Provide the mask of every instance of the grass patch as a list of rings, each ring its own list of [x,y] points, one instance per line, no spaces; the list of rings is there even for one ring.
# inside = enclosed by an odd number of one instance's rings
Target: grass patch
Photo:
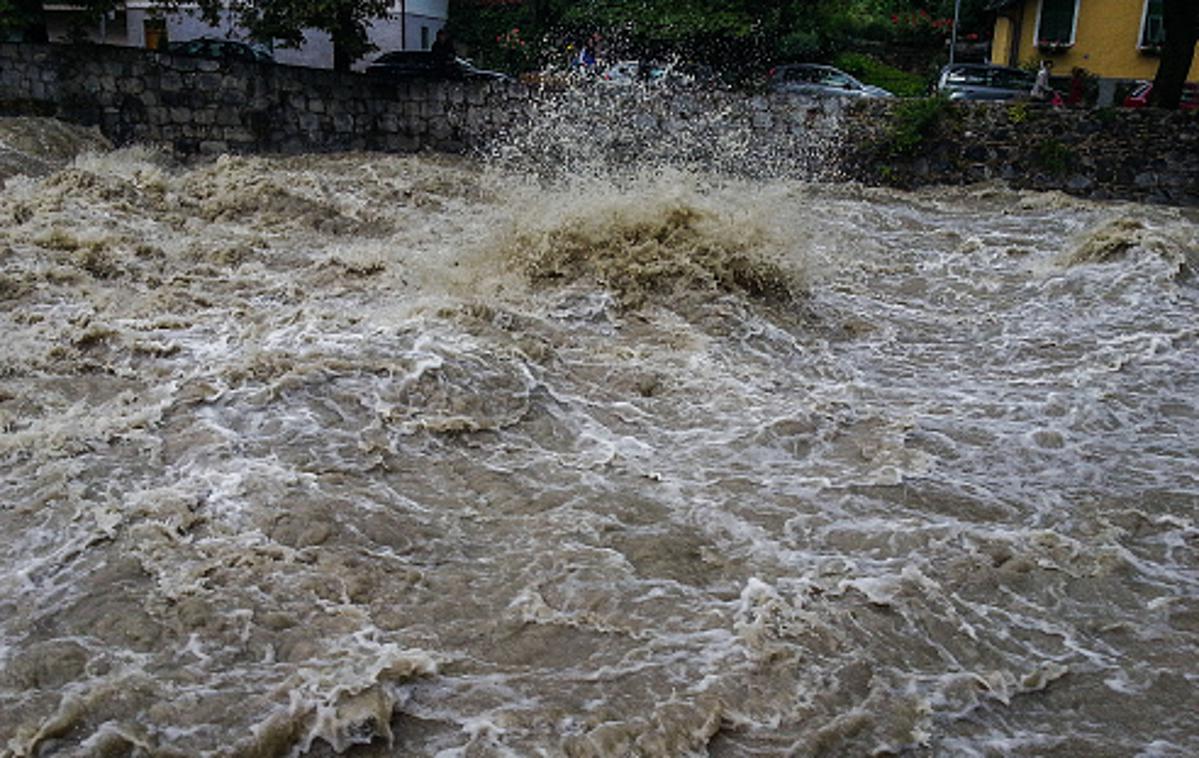
[[[928,88],[924,77],[901,70],[862,53],[847,52],[839,55],[833,60],[833,65],[861,80],[863,83],[883,88],[900,97],[922,97]]]

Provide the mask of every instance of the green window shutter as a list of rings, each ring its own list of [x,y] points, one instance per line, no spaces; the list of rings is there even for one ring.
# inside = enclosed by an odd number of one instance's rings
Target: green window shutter
[[[1165,35],[1163,16],[1163,0],[1148,0],[1145,7],[1145,16],[1140,46],[1146,48],[1153,48],[1160,47],[1164,41]]]
[[[1075,0],[1042,0],[1040,23],[1037,38],[1038,44],[1069,44],[1073,42]]]

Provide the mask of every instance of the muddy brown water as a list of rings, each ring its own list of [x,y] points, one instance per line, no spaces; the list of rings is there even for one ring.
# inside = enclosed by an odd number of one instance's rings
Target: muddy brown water
[[[1188,755],[1199,753],[1199,467],[1198,229],[1194,210],[1092,202],[989,186],[908,193],[790,180],[742,180],[677,169],[553,178],[466,159],[366,155],[237,158],[181,167],[148,150],[80,145],[78,158],[42,159],[25,123],[24,167],[6,178],[0,204],[0,755],[712,755]]]

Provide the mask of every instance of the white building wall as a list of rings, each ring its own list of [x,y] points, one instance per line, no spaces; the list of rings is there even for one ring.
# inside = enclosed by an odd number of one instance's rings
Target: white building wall
[[[194,6],[165,14],[155,12],[156,3],[135,0],[126,4],[126,13],[115,16],[108,24],[106,42],[139,47],[146,46],[145,21],[155,16],[165,17],[168,40],[181,41],[206,36],[245,40],[246,35],[228,14],[215,26],[205,23]],[[368,37],[379,49],[354,65],[360,70],[379,53],[400,49],[419,50],[428,48],[438,31],[445,25],[448,15],[448,0],[396,0],[389,18],[377,20],[368,30]],[[329,33],[309,29],[300,48],[273,46],[274,58],[278,63],[319,68],[331,68],[333,64],[333,47]],[[405,12],[403,22],[400,15],[401,7]],[[93,36],[100,42],[98,30]]]

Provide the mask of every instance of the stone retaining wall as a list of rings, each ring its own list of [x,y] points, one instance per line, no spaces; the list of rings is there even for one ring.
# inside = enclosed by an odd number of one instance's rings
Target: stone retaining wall
[[[1117,198],[1186,205],[1199,205],[1199,112],[1174,112],[1145,109],[1060,109],[1029,103],[951,103],[915,149],[907,153],[894,153],[894,132],[902,105],[894,102],[876,101],[855,104],[846,117],[845,129],[856,138],[843,152],[840,161],[847,174],[866,182],[911,186],[1000,180],[1014,187],[1044,190],[1055,189],[1098,199]]]
[[[143,143],[167,147],[182,156],[261,152],[291,153],[353,150],[473,152],[554,172],[591,163],[697,165],[741,174],[833,180],[844,179],[909,186],[1000,179],[1022,187],[1058,188],[1081,195],[1199,204],[1199,114],[1122,111],[1062,111],[1029,105],[964,104],[957,106],[909,152],[898,154],[888,148],[901,101],[822,101],[694,89],[652,89],[595,84],[572,89],[532,87],[517,83],[398,83],[364,75],[285,66],[187,58],[133,48],[80,45],[0,44],[0,113],[52,115],[71,122],[96,126],[116,144]]]

